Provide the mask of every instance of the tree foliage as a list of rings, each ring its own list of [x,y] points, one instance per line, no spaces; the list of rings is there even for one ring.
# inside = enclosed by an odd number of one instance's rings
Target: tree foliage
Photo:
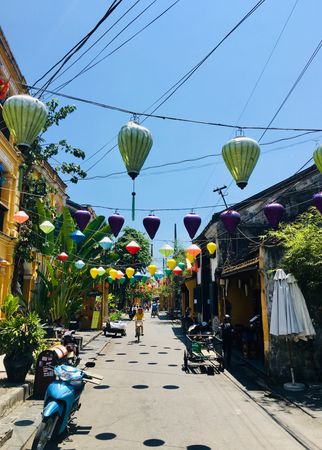
[[[316,288],[322,285],[322,216],[315,208],[311,208],[306,212],[300,215],[295,222],[284,224],[276,231],[270,231],[267,236],[276,240],[284,247],[284,255],[282,261],[282,265],[286,270],[294,275],[302,286],[306,286],[310,288]]]

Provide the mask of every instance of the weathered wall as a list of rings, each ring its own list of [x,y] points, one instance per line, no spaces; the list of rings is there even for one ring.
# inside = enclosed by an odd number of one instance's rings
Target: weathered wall
[[[314,324],[317,334],[316,339],[305,342],[303,341],[291,343],[293,364],[296,380],[302,381],[322,380],[322,329],[319,324],[315,319],[312,307],[313,298],[303,291],[309,312]],[[290,363],[289,350],[285,338],[281,338],[270,335],[269,352],[269,371],[271,376],[277,379],[290,380]],[[278,268],[282,255],[282,248],[265,248],[265,280],[268,318],[270,323],[274,285],[273,281],[274,273],[269,271]]]

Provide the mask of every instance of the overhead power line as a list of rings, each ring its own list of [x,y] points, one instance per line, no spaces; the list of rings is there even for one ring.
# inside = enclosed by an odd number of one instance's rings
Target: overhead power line
[[[219,43],[215,45],[213,49],[198,63],[182,77],[173,85],[160,97],[153,103],[143,112],[145,112],[150,109],[161,100],[163,101],[153,109],[152,113],[148,116],[144,114],[146,118],[142,121],[145,121],[148,117],[152,117],[152,114],[164,104],[169,98],[173,96],[176,91],[185,83],[188,81],[188,80],[199,68],[223,43],[235,30],[257,10],[266,0],[260,0],[231,30],[230,30]],[[104,153],[102,157],[91,166],[88,170],[90,170],[102,161],[116,146],[115,144],[114,146]]]
[[[86,43],[89,39],[121,3],[124,0],[114,0],[104,15],[97,23],[91,31],[85,36],[71,49],[56,63],[42,76],[33,84],[36,85],[58,66],[59,66],[55,72],[43,86],[44,89],[49,86],[54,78],[56,77],[61,70],[71,58],[74,54],[78,52]],[[42,91],[41,88],[38,92]]]
[[[77,78],[96,66],[109,57],[125,45],[131,41],[137,36],[148,28],[165,14],[177,4],[182,0],[177,0],[164,10],[152,20],[139,30],[127,39],[106,55],[96,62],[94,62],[103,51],[124,31],[148,9],[157,1],[154,0],[139,14],[125,27],[107,44],[105,46],[85,67],[79,72],[69,80],[59,86],[56,90],[60,91]]]
[[[45,92],[79,102],[102,108],[127,114],[131,116],[143,116],[147,118],[151,118],[163,120],[168,120],[193,124],[229,128],[233,129],[254,130],[286,131],[307,132],[321,132],[322,128],[277,127],[272,127],[252,125],[241,125],[207,121],[195,119],[164,115],[150,114],[127,109],[125,108],[119,107],[96,101],[62,93],[46,89],[43,91]],[[38,89],[38,87],[24,84],[22,85],[29,89]]]
[[[273,116],[266,128],[263,132],[259,140],[259,143],[261,140],[269,129],[270,129],[271,125],[287,101],[290,97],[297,86],[315,58],[320,50],[322,46],[322,40],[320,40],[320,41],[307,62],[297,78],[288,92],[286,96],[283,100],[281,104]],[[297,130],[300,131],[314,131],[312,130]]]
[[[141,0],[136,0],[136,2],[127,9],[110,27],[89,47],[74,61],[57,76],[53,81],[55,81],[60,78],[65,73],[69,70],[81,59],[96,45],[123,19]]]
[[[164,93],[154,104],[155,104],[164,97],[165,97],[157,106],[157,107],[153,109],[152,114],[162,106],[166,102],[177,92],[179,88],[183,86],[191,77],[212,55],[228,38],[232,34],[263,4],[267,0],[260,0],[229,32],[215,45],[207,55],[203,58],[179,80]]]

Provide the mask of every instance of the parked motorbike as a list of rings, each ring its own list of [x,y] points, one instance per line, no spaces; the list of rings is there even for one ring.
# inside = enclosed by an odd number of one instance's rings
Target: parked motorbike
[[[44,450],[48,442],[60,436],[66,429],[72,417],[81,406],[79,402],[86,381],[92,382],[98,384],[97,379],[101,380],[102,378],[96,375],[89,375],[84,371],[68,365],[55,366],[54,371],[56,378],[48,387],[46,393],[44,403],[44,408],[42,412],[42,421],[37,430],[32,446],[32,450]],[[94,362],[87,362],[85,366],[87,368],[96,366]]]
[[[75,332],[75,330],[65,330],[65,331],[61,339],[61,344],[65,346],[68,352],[66,358],[66,362],[70,365],[76,367],[80,362],[79,351],[78,344],[74,336]]]

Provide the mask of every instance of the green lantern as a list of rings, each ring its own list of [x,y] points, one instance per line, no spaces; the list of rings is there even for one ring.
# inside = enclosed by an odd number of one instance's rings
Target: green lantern
[[[222,156],[228,169],[235,180],[238,187],[242,189],[246,187],[249,178],[258,160],[260,153],[260,148],[258,143],[253,139],[243,136],[237,136],[226,143],[222,148]]]
[[[125,165],[129,176],[133,179],[132,206],[132,220],[135,220],[135,194],[134,179],[138,176],[143,165],[152,147],[153,143],[152,135],[148,129],[140,125],[135,121],[130,121],[122,127],[118,135],[118,146]]]
[[[3,106],[3,118],[7,126],[14,138],[16,145],[23,147],[30,147],[37,137],[45,125],[48,113],[45,104],[36,98],[32,97],[29,95],[14,95],[6,100]]]
[[[184,262],[180,262],[178,265],[178,267],[182,270],[184,270],[186,266]]]
[[[168,278],[172,273],[172,270],[170,269],[165,269],[165,273]]]
[[[313,156],[314,160],[315,163],[318,170],[322,173],[322,145],[319,145],[314,152]]]

